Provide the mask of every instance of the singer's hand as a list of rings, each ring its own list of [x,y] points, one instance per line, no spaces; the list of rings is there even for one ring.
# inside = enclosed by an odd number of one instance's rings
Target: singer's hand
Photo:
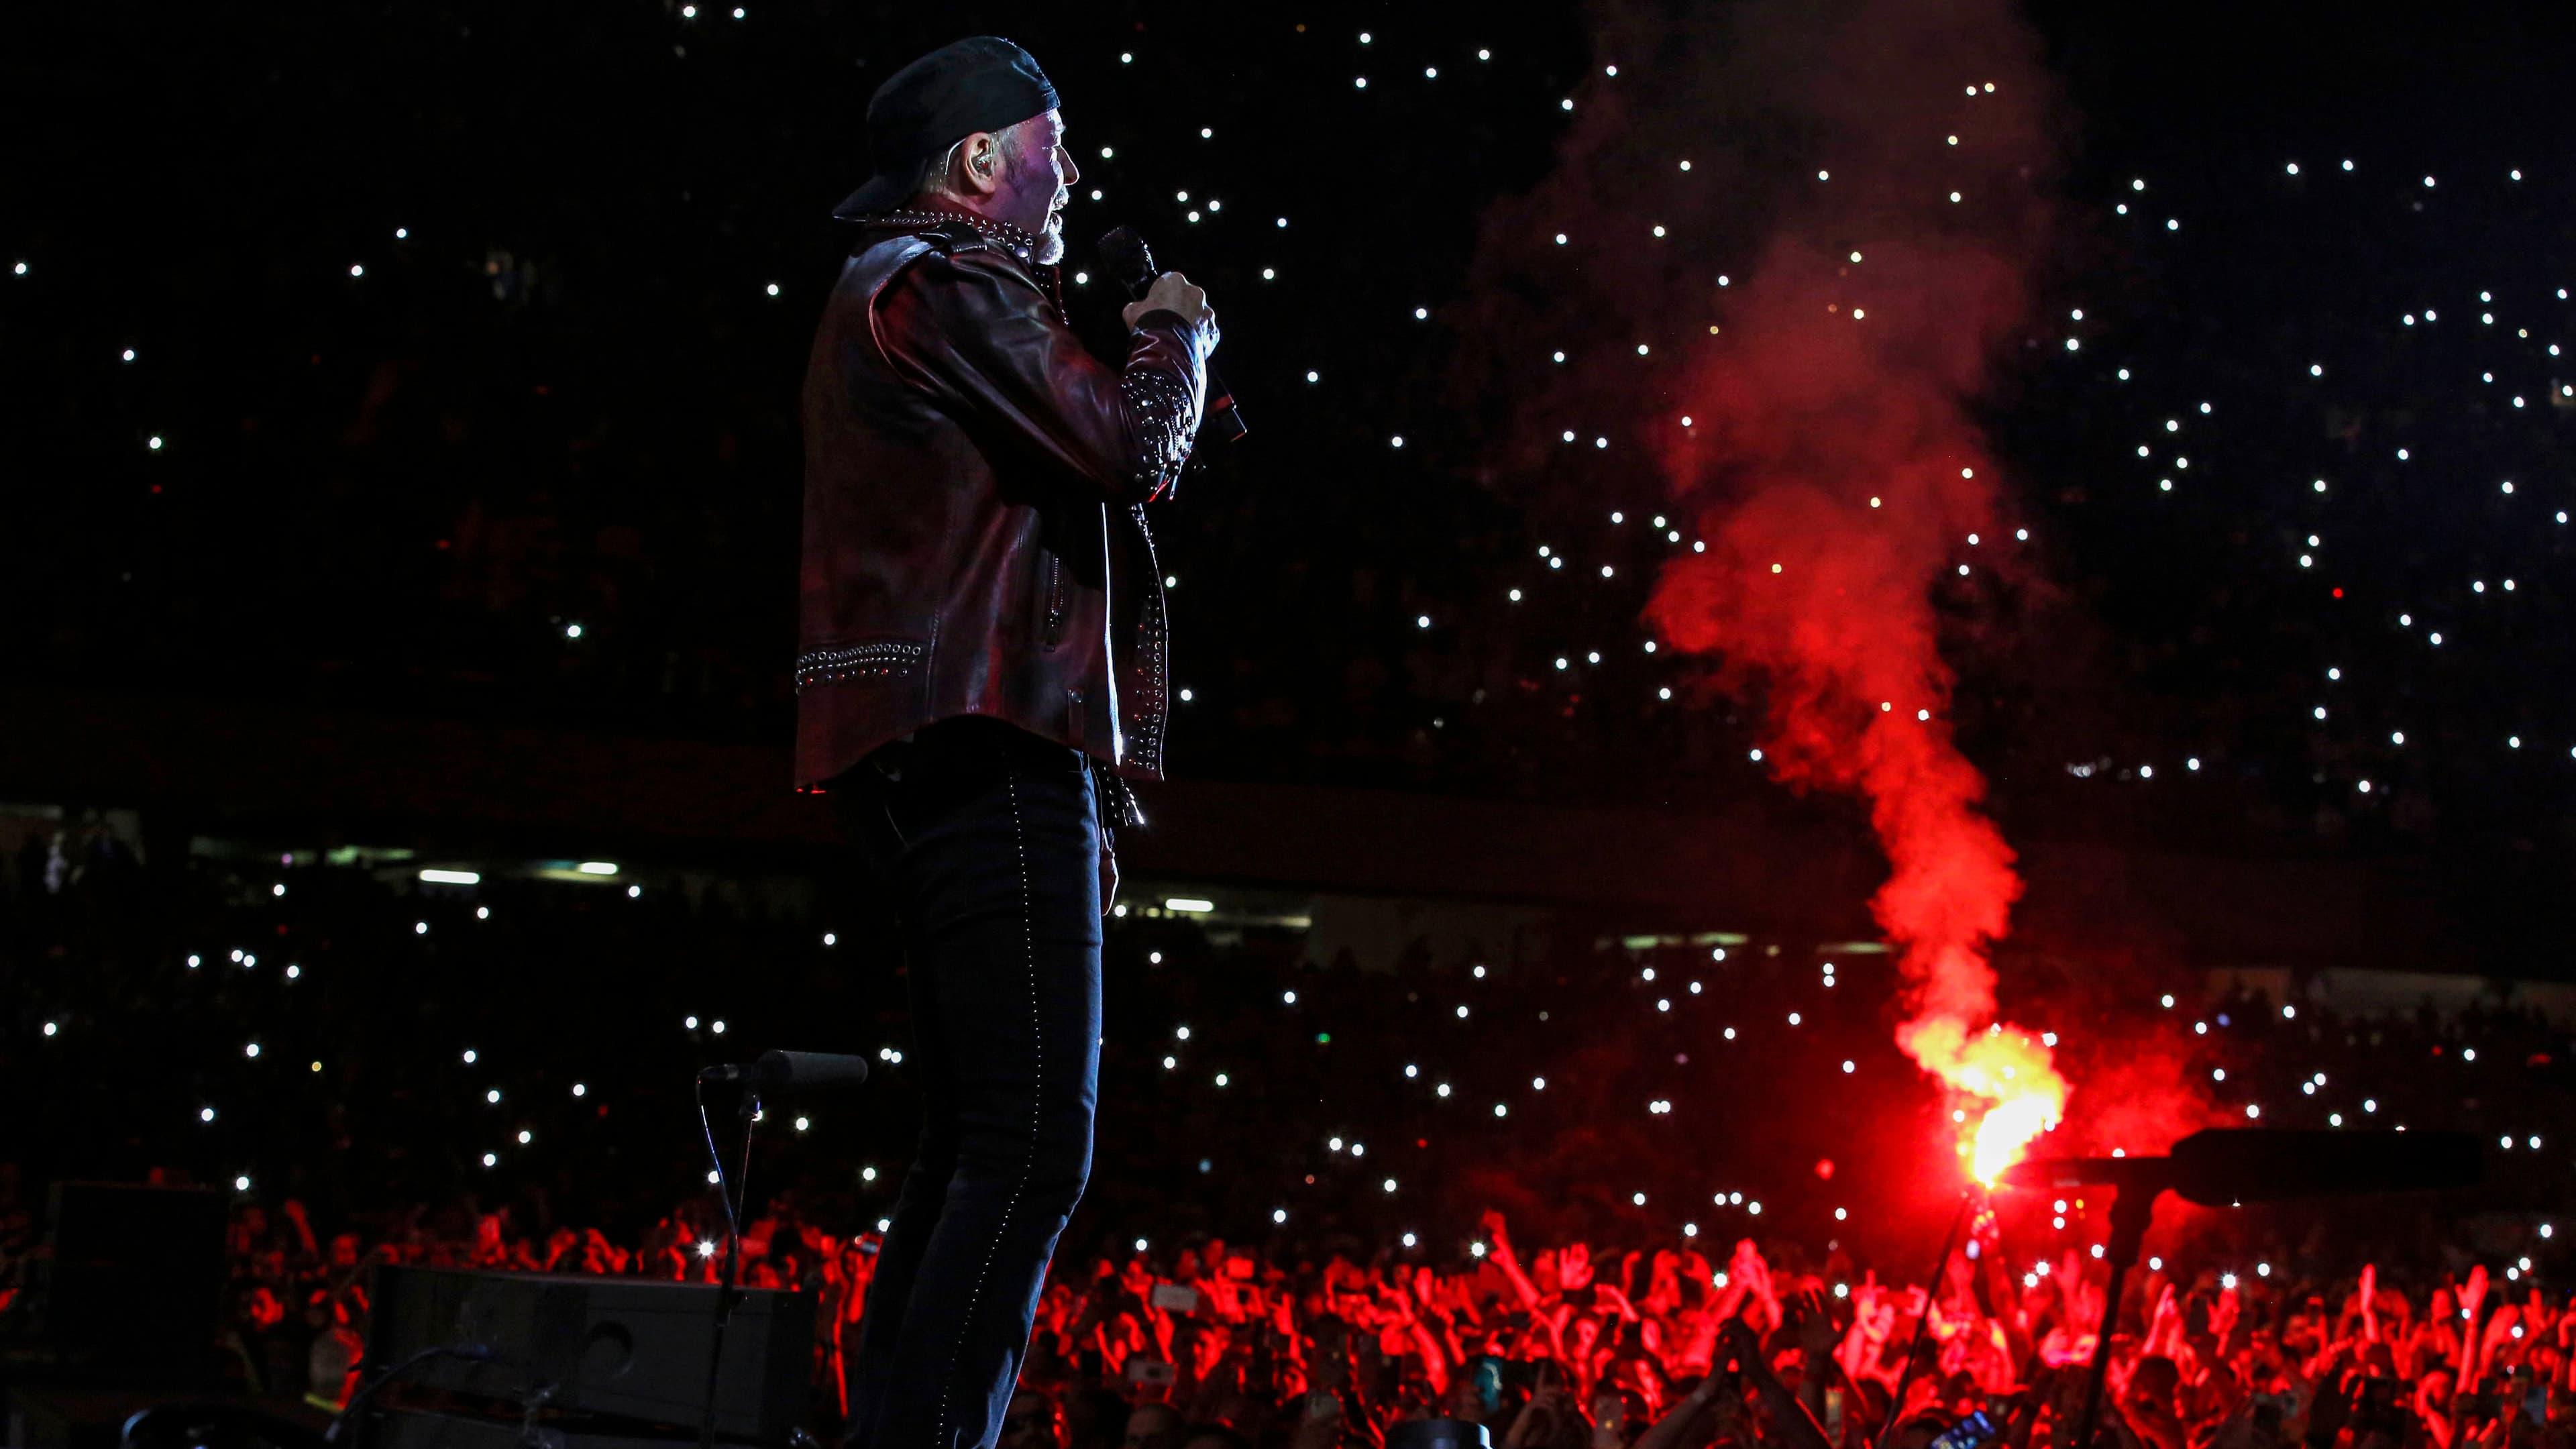
[[[1208,305],[1204,290],[1189,282],[1183,274],[1174,271],[1163,273],[1152,282],[1145,296],[1122,309],[1122,318],[1131,330],[1142,315],[1155,310],[1169,310],[1189,320],[1193,326],[1206,330],[1214,330],[1214,313]]]

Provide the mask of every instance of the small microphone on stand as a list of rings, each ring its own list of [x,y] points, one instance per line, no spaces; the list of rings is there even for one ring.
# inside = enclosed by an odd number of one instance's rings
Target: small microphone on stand
[[[869,1070],[865,1059],[856,1055],[770,1050],[751,1063],[710,1066],[699,1073],[700,1083],[740,1082],[757,1095],[786,1095],[800,1091],[823,1090],[859,1086],[867,1080]]]
[[[1132,299],[1142,299],[1158,273],[1146,242],[1131,228],[1120,226],[1104,234],[1096,243],[1105,265],[1115,279],[1126,288]],[[1203,411],[1204,419],[1227,442],[1239,440],[1248,433],[1231,390],[1212,365],[1206,369],[1206,387],[1209,398]]]

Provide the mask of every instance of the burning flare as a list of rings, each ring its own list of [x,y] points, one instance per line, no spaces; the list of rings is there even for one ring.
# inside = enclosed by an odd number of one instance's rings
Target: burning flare
[[[1973,1178],[1991,1188],[2003,1170],[2020,1159],[2029,1143],[2059,1120],[2069,1092],[2068,1085],[2055,1069],[2047,1045],[2024,1030],[1995,1023],[1982,1032],[1967,1034],[1958,1018],[1945,1016],[1908,1022],[1899,1032],[1899,1045],[1950,1088],[1960,1119],[1970,1124],[1957,1147]]]

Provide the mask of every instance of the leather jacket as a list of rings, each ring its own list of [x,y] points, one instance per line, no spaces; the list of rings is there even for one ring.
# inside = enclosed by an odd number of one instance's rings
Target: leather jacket
[[[1095,757],[1129,778],[1160,778],[1166,718],[1168,625],[1162,583],[1143,506],[1172,486],[1199,423],[1215,329],[1159,309],[1136,319],[1123,369],[1097,361],[1064,323],[1057,269],[1033,262],[1035,239],[1011,224],[944,210],[867,217],[819,324],[802,393],[805,453],[795,776],[800,788],[819,787],[889,741],[954,715],[991,715]]]

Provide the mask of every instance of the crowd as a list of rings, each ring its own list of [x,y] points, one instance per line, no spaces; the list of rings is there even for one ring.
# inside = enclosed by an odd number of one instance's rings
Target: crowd
[[[1500,1212],[1484,1211],[1466,1252],[1432,1257],[1354,1240],[1320,1248],[1233,1242],[1209,1233],[1109,1254],[1064,1253],[1053,1267],[1002,1441],[1003,1449],[1343,1449],[1382,1445],[1395,1421],[1437,1416],[1483,1423],[1498,1449],[1689,1449],[1709,1443],[1831,1449],[2068,1445],[2103,1306],[2105,1265],[2073,1249],[2014,1273],[2012,1231],[1989,1205],[1928,1292],[1787,1232],[1722,1248],[1686,1238],[1597,1247],[1577,1237],[1523,1248]],[[2400,1262],[2345,1264],[2319,1240],[2311,1260],[2245,1272],[2154,1259],[2127,1279],[2111,1344],[2102,1444],[2118,1449],[2500,1449],[2564,1443],[2576,1416],[2576,1301],[2545,1287],[2529,1253],[2491,1268],[2454,1241]],[[520,1233],[507,1212],[418,1217],[372,1244],[353,1231],[322,1238],[292,1199],[274,1217],[254,1202],[235,1211],[235,1313],[223,1336],[227,1364],[246,1386],[337,1401],[355,1384],[373,1264],[619,1274],[715,1282],[719,1264],[708,1222],[682,1210],[629,1241],[570,1226]],[[786,1203],[747,1226],[743,1281],[815,1295],[815,1425],[833,1429],[847,1411],[846,1359],[858,1341],[877,1237],[829,1232]]]
[[[1091,1186],[1060,1250],[1015,1427],[1019,1449],[1119,1442],[1129,1412],[1155,1445],[1190,1427],[1303,1448],[1438,1405],[1484,1418],[1513,1449],[1631,1441],[1687,1405],[1667,1436],[1804,1434],[1792,1401],[1844,1440],[1879,1424],[1918,1323],[1934,1345],[1899,1420],[1912,1435],[1983,1405],[1996,1425],[2040,1434],[2097,1303],[2104,1204],[1995,1200],[1928,1305],[1909,1295],[1952,1202],[1947,1114],[1886,1036],[1886,958],[1794,942],[1621,939],[1573,922],[1536,958],[1309,962],[1292,932],[1218,934],[1189,919],[1133,913],[1110,920],[1099,1147]],[[0,919],[0,967],[10,980],[0,1088],[61,1107],[22,1121],[0,1179],[0,1292],[22,1303],[43,1234],[42,1183],[72,1177],[229,1185],[235,1201],[228,1363],[247,1385],[331,1396],[364,1341],[368,1269],[380,1262],[705,1278],[720,1221],[687,1082],[695,1067],[779,1042],[813,1046],[815,1021],[876,1060],[866,1097],[774,1113],[752,1161],[745,1281],[818,1293],[817,1404],[834,1408],[877,1233],[917,1120],[888,963],[815,883],[629,872],[605,884],[492,878],[472,890],[431,888],[412,869],[199,842],[188,859],[143,858],[111,822],[93,818],[27,834]],[[2139,967],[2031,957],[2009,963],[2014,1018],[2053,1032],[2078,1094],[2053,1151],[2101,1151],[2208,1122],[2475,1129],[2490,1140],[2490,1188],[2464,1202],[2165,1217],[2127,1302],[2115,1384],[2142,1449],[2337,1422],[2408,1435],[2530,1436],[2537,1411],[2497,1429],[2488,1380],[2526,1362],[2547,1383],[2563,1364],[2548,1284],[2576,1101],[2567,1030],[2522,1009],[2352,1014]],[[1740,1332],[1783,1385],[1720,1373]],[[2352,1308],[2353,1277],[2375,1262],[2391,1291]]]
[[[1810,1262],[1790,1248],[1775,1263],[1746,1239],[1718,1266],[1684,1244],[1596,1255],[1580,1240],[1549,1246],[1522,1262],[1499,1215],[1487,1213],[1474,1269],[1329,1260],[1288,1270],[1211,1242],[1168,1260],[1092,1264],[1088,1283],[1055,1282],[1004,1441],[1020,1449],[1122,1442],[1164,1445],[1381,1445],[1391,1421],[1436,1415],[1476,1421],[1508,1449],[1670,1449],[1714,1443],[1796,1446],[2069,1445],[2106,1289],[2099,1272],[2071,1253],[2053,1271],[2014,1282],[1990,1228],[1969,1239],[1986,1252],[1950,1259],[1936,1291],[1885,1284],[1832,1257]],[[2110,1352],[2106,1441],[2128,1449],[2308,1445],[2509,1445],[2559,1441],[2576,1412],[2568,1314],[2537,1287],[2510,1291],[2476,1266],[2455,1282],[2429,1262],[2402,1289],[2366,1263],[2354,1277],[2144,1272],[2125,1291]]]

